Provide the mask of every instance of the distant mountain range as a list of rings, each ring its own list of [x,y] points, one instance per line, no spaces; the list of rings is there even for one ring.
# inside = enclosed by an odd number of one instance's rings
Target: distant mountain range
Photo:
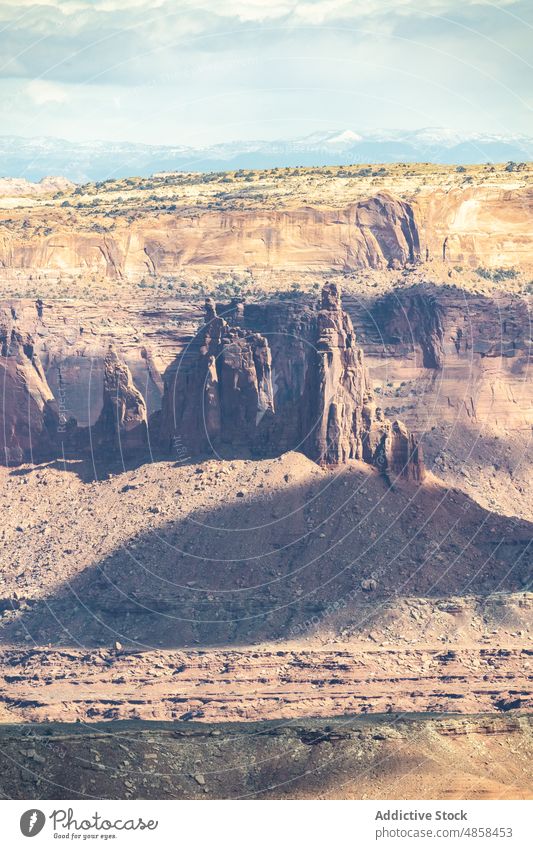
[[[379,130],[359,133],[352,130],[321,132],[290,140],[230,142],[202,148],[101,141],[72,142],[57,138],[43,137],[27,138],[12,136],[0,136],[0,177],[23,178],[34,181],[51,174],[60,175],[78,183],[132,175],[145,176],[162,171],[214,171],[282,167],[404,162],[429,162],[449,164],[473,164],[490,162],[527,161],[533,158],[533,139],[525,136],[505,136],[456,132],[439,128],[428,128],[415,131]]]

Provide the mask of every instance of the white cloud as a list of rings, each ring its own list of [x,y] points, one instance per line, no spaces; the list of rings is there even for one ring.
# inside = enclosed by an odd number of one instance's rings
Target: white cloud
[[[68,100],[68,94],[62,86],[45,80],[32,80],[25,88],[26,93],[36,105],[43,105],[49,103],[62,103]]]
[[[518,4],[521,0],[501,0],[496,4],[479,0],[395,0],[223,0],[180,0],[180,11],[185,15],[204,12],[220,18],[232,18],[245,22],[274,20],[288,17],[312,25],[318,25],[343,17],[356,19],[392,13],[423,17],[426,13],[438,15],[458,13],[467,6],[496,6],[503,9]],[[4,9],[11,8],[26,9],[47,7],[67,15],[86,12],[96,16],[100,13],[127,13],[133,10],[141,10],[148,15],[159,10],[176,12],[175,0],[2,0]]]
[[[501,125],[531,135],[531,111],[522,105],[530,102],[531,74],[526,62],[533,19],[533,0],[257,0],[0,0],[0,124],[4,133],[17,126],[24,136],[30,132],[27,122],[36,121],[46,134],[81,137],[97,133],[104,137],[157,142],[170,139],[205,144],[246,133],[248,138],[299,135],[320,125],[366,127],[387,125],[416,128],[430,124],[499,131]]]

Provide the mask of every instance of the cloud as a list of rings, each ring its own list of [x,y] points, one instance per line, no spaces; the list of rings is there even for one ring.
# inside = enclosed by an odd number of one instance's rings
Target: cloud
[[[32,80],[26,87],[25,91],[30,98],[35,104],[40,105],[51,103],[64,103],[69,99],[67,93],[63,87],[55,83],[43,80]]]
[[[126,26],[131,13],[141,13],[147,19],[176,16],[183,19],[196,15],[204,20],[205,28],[209,30],[209,20],[215,22],[219,19],[238,22],[260,22],[281,20],[318,26],[340,19],[362,20],[372,17],[385,17],[391,14],[419,18],[429,15],[452,15],[472,6],[482,10],[484,6],[502,9],[520,5],[521,0],[499,0],[498,4],[474,0],[381,0],[224,0],[180,0],[179,5],[173,0],[3,0],[0,15],[2,19],[16,21],[21,18],[27,26],[40,17],[52,20],[54,12],[65,18],[72,18],[82,14],[86,23],[109,20]],[[20,15],[20,9],[26,10]]]
[[[0,0],[0,124],[6,132],[29,133],[28,100],[39,106],[38,117],[43,132],[79,138],[85,134],[131,140],[212,142],[236,136],[300,135],[323,126],[397,126],[414,129],[429,123],[457,128],[511,129],[531,134],[530,94],[533,82],[528,62],[533,8],[530,0],[228,0]]]

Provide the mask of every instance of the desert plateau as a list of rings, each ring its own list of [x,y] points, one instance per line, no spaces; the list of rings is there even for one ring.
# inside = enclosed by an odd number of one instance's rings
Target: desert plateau
[[[532,470],[531,295],[533,291],[533,171],[531,163],[463,166],[390,164],[162,174],[92,182],[0,180],[1,494],[0,648],[1,794],[13,798],[166,798],[532,798]]]

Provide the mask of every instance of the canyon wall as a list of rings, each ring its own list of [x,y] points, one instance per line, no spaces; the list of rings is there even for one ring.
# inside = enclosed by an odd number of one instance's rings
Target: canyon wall
[[[452,264],[464,264],[472,266],[530,268],[533,263],[533,189],[529,187],[511,190],[480,186],[452,190],[437,189],[418,197],[416,206],[419,224],[421,243],[431,258],[441,259]]]
[[[276,455],[297,448],[319,464],[336,465],[358,458],[376,466],[383,475],[421,480],[424,473],[419,445],[401,421],[387,421],[374,399],[350,317],[342,310],[339,289],[334,282],[324,287],[319,310],[300,304],[267,303],[250,308],[236,302],[224,310],[228,320],[218,315],[216,305],[208,298],[203,325],[165,372],[161,409],[152,416],[150,443],[171,455],[177,443],[193,456],[246,449],[256,456]],[[89,348],[90,369],[87,384],[76,380],[75,361],[82,362],[79,351],[70,364],[72,385],[87,392],[90,419],[83,428],[74,415],[67,416],[65,367],[58,362],[59,387],[55,398],[29,332],[18,329],[23,318],[13,305],[6,317],[1,361],[4,371],[4,399],[2,407],[5,434],[4,461],[9,464],[33,460],[35,455],[75,456],[85,451],[111,458],[144,458],[148,444],[148,410],[144,396],[135,383],[130,369],[112,344],[100,358]],[[91,380],[94,359],[102,376],[100,405],[94,405]],[[42,335],[46,306],[38,300],[31,323],[36,336]],[[77,327],[80,338],[86,336],[85,326]],[[144,348],[144,360],[153,360]]]
[[[345,305],[353,319],[373,377],[380,386],[382,404],[413,427],[423,431],[439,423],[460,423],[473,428],[504,429],[529,435],[533,419],[533,392],[531,386],[531,361],[532,349],[530,299],[500,293],[492,296],[473,295],[452,287],[416,286],[385,295],[372,301],[346,296]]]
[[[361,267],[386,268],[392,261],[402,265],[419,257],[418,234],[411,205],[386,192],[338,210],[307,208],[275,211],[271,210],[193,211],[157,216],[146,214],[129,223],[117,222],[109,233],[93,232],[83,224],[70,221],[64,210],[56,209],[48,222],[52,225],[46,231],[30,237],[24,232],[12,232],[9,227],[0,227],[0,267],[8,269],[41,269],[71,272],[98,271],[112,278],[149,274],[172,273],[188,267],[274,267],[355,269]]]
[[[438,188],[405,200],[386,192],[335,209],[314,207],[273,210],[257,208],[224,210],[186,209],[173,213],[136,212],[130,219],[118,210],[111,224],[96,210],[94,222],[80,216],[75,209],[32,210],[28,222],[36,227],[14,226],[11,219],[0,221],[0,269],[73,273],[99,273],[114,279],[178,273],[188,270],[242,268],[300,270],[351,271],[363,268],[399,268],[409,263],[432,259],[470,266],[533,266],[533,189],[526,188],[509,191],[495,188],[473,187],[446,191]],[[105,222],[105,227],[95,224],[96,220]]]
[[[427,434],[434,426],[461,424],[462,431],[499,430],[529,438],[533,416],[533,394],[530,377],[531,317],[527,298],[502,294],[489,297],[469,294],[455,288],[428,285],[396,290],[378,298],[353,289],[343,295],[343,306],[353,322],[358,345],[364,352],[372,390],[387,418],[403,420],[410,430]],[[144,399],[148,419],[161,410],[165,372],[181,352],[189,350],[204,316],[199,306],[173,298],[153,307],[148,300],[136,299],[123,306],[94,305],[84,302],[45,302],[40,316],[34,301],[13,299],[2,303],[4,318],[4,348],[11,337],[15,313],[17,332],[31,341],[35,366],[18,343],[2,361],[8,395],[14,391],[12,379],[17,376],[18,386],[30,386],[28,397],[36,399],[41,432],[44,410],[48,421],[54,404],[64,427],[73,417],[81,428],[96,425],[103,409],[105,361],[111,343],[130,373],[133,384]],[[276,365],[273,377],[274,403],[290,403],[290,388],[303,380],[305,327],[298,327],[297,315],[309,315],[296,301],[269,302],[267,322],[265,304],[246,304],[243,314],[245,328],[264,336],[269,329],[269,346]],[[286,450],[296,447],[295,434],[288,430],[279,443]],[[296,322],[296,338],[281,335]],[[14,429],[6,424],[6,435]],[[46,378],[44,386],[39,368]]]

